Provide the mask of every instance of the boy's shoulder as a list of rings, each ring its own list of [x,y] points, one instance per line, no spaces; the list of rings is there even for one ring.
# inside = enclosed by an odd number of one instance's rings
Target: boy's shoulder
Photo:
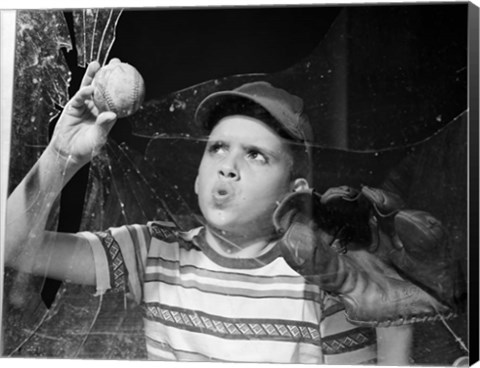
[[[166,241],[170,240],[174,241],[178,236],[179,230],[175,223],[166,221],[151,221],[147,223],[150,234],[153,238],[155,238]]]
[[[192,239],[199,233],[201,228],[195,228],[188,231],[185,231],[179,228],[175,223],[167,221],[151,221],[146,224],[153,239],[154,238],[162,241],[171,243],[176,242],[183,242],[191,243]]]

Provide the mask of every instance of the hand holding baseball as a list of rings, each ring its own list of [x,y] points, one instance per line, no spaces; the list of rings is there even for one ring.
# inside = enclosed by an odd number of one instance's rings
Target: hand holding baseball
[[[66,105],[63,112],[56,125],[55,130],[49,146],[61,156],[69,159],[70,162],[82,165],[88,162],[99,150],[103,146],[107,139],[108,134],[117,119],[117,115],[111,111],[107,111],[101,112],[95,105],[93,101],[94,86],[91,84],[96,74],[100,69],[100,65],[97,61],[93,61],[89,65],[81,83],[81,87]],[[120,63],[119,59],[113,59],[109,65],[113,64]]]

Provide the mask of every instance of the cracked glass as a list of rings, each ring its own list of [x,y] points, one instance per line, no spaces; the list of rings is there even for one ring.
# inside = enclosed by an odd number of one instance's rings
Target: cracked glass
[[[234,73],[203,81],[146,101],[137,113],[117,123],[120,127],[89,165],[77,231],[102,232],[113,227],[159,221],[175,223],[179,230],[186,231],[207,224],[199,208],[194,187],[208,134],[193,122],[196,108],[203,99],[214,92],[233,89],[245,83],[263,80],[301,97],[313,128],[311,151],[312,186],[319,194],[342,185],[387,188],[401,196],[408,207],[426,210],[442,221],[449,234],[446,252],[438,262],[447,262],[455,269],[454,288],[461,312],[453,319],[415,324],[416,338],[435,335],[433,344],[443,349],[442,354],[431,354],[428,346],[415,346],[411,356],[415,364],[450,364],[469,353],[466,343],[468,317],[464,309],[467,290],[467,90],[466,7],[455,9],[455,16],[449,17],[446,6],[414,7],[343,7],[310,54],[282,70],[269,73]],[[173,319],[184,329],[215,335],[226,334],[229,328],[239,334],[255,334],[255,329],[241,318],[230,326],[201,311],[189,313],[155,306],[138,307],[137,295],[131,285],[99,296],[94,287],[80,286],[65,282],[55,284],[46,276],[33,276],[6,267],[3,314],[4,356],[121,359],[147,359],[147,339],[141,317]],[[38,159],[48,143],[52,126],[68,99],[72,73],[64,57],[75,48],[77,67],[84,68],[95,59],[104,65],[111,57],[123,17],[136,14],[134,10],[111,9],[78,9],[67,15],[60,11],[18,11],[13,127],[9,185],[11,192]],[[57,199],[50,214],[47,229],[56,230],[64,210]],[[324,356],[329,356],[329,346],[310,331],[308,337]],[[236,356],[220,357],[203,355],[202,360],[242,360]],[[279,323],[272,335],[280,335],[292,326]],[[130,142],[118,138],[125,126],[130,128]],[[52,302],[45,303],[45,288],[54,288]],[[457,32],[434,34],[445,27],[445,21]],[[269,264],[260,255],[256,260],[262,267]],[[268,326],[259,326],[263,334],[270,336]],[[185,356],[184,360],[199,360],[199,355]],[[155,81],[146,79],[147,90]],[[174,29],[164,37],[175,37]],[[214,333],[209,323],[218,324]],[[229,307],[235,311],[235,297]]]

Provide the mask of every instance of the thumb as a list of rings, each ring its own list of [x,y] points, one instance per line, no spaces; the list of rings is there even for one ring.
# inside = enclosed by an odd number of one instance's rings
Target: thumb
[[[97,116],[94,126],[94,141],[95,141],[92,154],[97,155],[101,147],[106,143],[108,139],[108,135],[111,129],[115,123],[117,119],[117,117],[115,113],[108,111],[107,112],[103,112]]]
[[[108,134],[117,120],[117,116],[114,112],[108,111],[99,114],[96,120],[95,125],[97,125],[103,132],[106,136]]]

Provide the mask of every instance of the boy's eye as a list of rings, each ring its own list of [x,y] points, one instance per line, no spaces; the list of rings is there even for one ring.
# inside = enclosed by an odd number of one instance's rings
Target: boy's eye
[[[220,142],[216,142],[209,145],[208,150],[208,152],[213,153],[222,153],[226,148],[224,143]]]
[[[268,161],[267,157],[261,153],[257,151],[250,151],[247,156],[248,158],[249,159],[254,161],[255,162],[263,164],[266,164]]]

